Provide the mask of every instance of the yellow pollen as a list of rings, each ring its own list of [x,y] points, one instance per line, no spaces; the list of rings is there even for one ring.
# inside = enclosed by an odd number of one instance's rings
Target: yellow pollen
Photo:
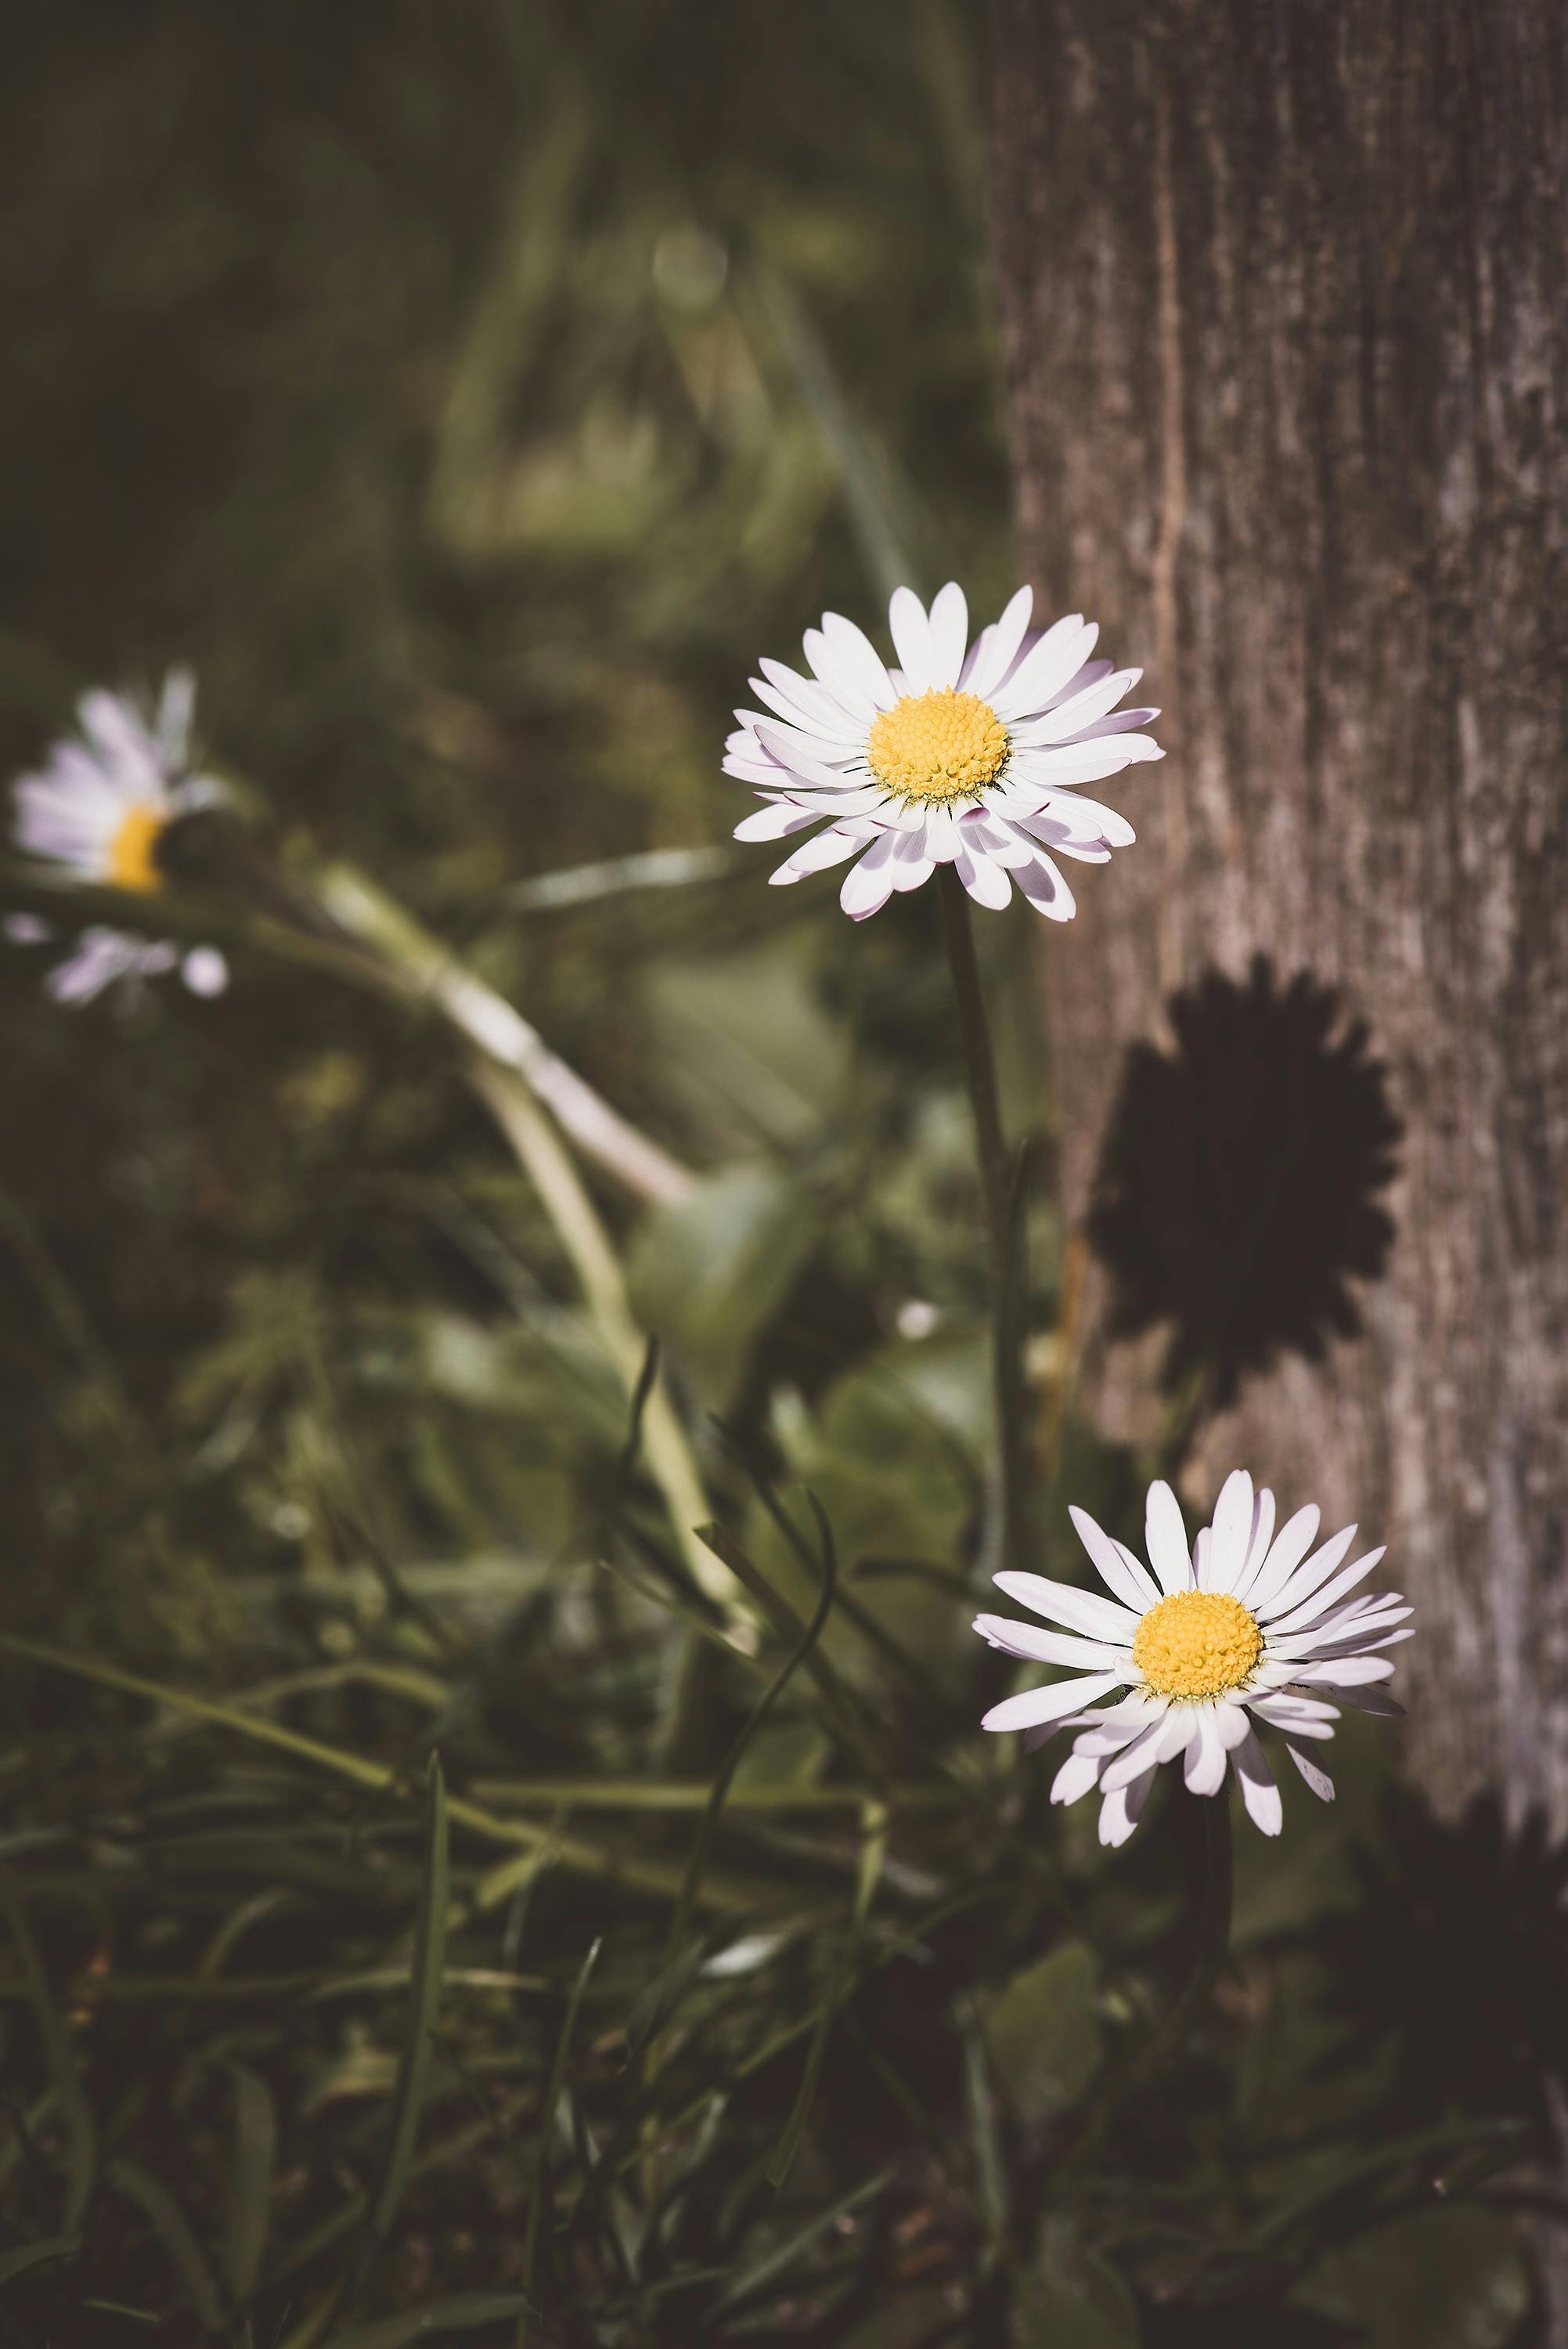
[[[1183,1698],[1212,1697],[1245,1683],[1264,1651],[1264,1638],[1254,1617],[1238,1599],[1227,1594],[1180,1591],[1168,1595],[1144,1615],[1133,1637],[1132,1653],[1148,1686],[1160,1694]]]
[[[128,891],[150,892],[162,886],[162,877],[155,857],[156,844],[168,825],[168,815],[159,809],[138,803],[128,810],[109,844],[106,877],[114,885]]]
[[[948,687],[901,698],[892,709],[878,716],[870,733],[866,753],[872,771],[890,792],[907,801],[943,803],[975,794],[999,774],[1009,753],[1008,735],[992,708],[975,695]]]

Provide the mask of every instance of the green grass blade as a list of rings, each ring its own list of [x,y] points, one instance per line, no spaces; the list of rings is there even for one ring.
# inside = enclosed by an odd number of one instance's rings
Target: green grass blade
[[[896,2163],[861,2183],[830,2208],[814,2215],[810,2222],[783,2242],[777,2244],[733,2280],[724,2293],[704,2312],[704,2329],[710,2328],[776,2275],[786,2271],[801,2253],[835,2227],[841,2220],[882,2191],[896,2173]]]
[[[73,2234],[78,2230],[91,2193],[96,2162],[96,2132],[91,2109],[81,2087],[68,2035],[49,1990],[47,1979],[15,1881],[0,1871],[0,1899],[22,1962],[66,2145],[67,2189],[62,2212],[62,2233]]]
[[[805,1651],[804,1660],[812,1680],[816,1682],[841,1738],[857,1756],[868,1776],[881,1775],[874,1739],[862,1722],[863,1702],[843,1681],[830,1660],[813,1641]],[[767,1579],[734,1537],[717,1524],[698,1527],[698,1538],[722,1558],[765,1614],[779,1637],[793,1645],[801,1637],[801,1617]],[[817,1560],[810,1560],[812,1571],[820,1573]]]
[[[224,2253],[224,2271],[231,2292],[238,2302],[247,2301],[256,2289],[268,2230],[275,2162],[277,2131],[274,2102],[267,2085],[254,2073],[235,2064],[232,2067],[236,2093],[233,2155],[229,2220]]]
[[[628,2041],[634,2054],[661,2031],[691,1971],[685,1948],[712,1837],[732,1781],[744,1755],[795,1672],[810,1657],[830,1611],[836,1589],[835,1562],[830,1550],[825,1550],[821,1588],[813,1615],[738,1733],[716,1775],[692,1847],[681,1890],[671,1917],[660,1985],[645,2013],[634,2014],[628,2027]]]
[[[0,2285],[8,2282],[35,2267],[49,2261],[74,2257],[81,2249],[83,2238],[78,2234],[64,2234],[40,2239],[29,2244],[0,2252]]]
[[[379,2177],[372,2196],[368,2226],[357,2258],[352,2290],[358,2290],[387,2237],[412,2167],[441,1992],[449,1892],[449,1834],[445,1784],[438,1755],[431,1755],[428,1775],[428,1801],[426,1840],[416,1932],[407,2030],[400,2057],[388,2137]]]
[[[554,2054],[545,2095],[541,2106],[538,2142],[527,2217],[521,2281],[525,2299],[517,2331],[517,2349],[526,2349],[529,2309],[533,2305],[532,2290],[543,2204],[549,2189],[551,2141],[580,2005],[602,1945],[602,1936],[593,1942],[575,1980]]]
[[[449,2332],[469,2331],[519,2315],[527,2309],[526,2296],[514,2292],[502,2293],[472,2293],[455,2296],[417,2310],[408,2310],[366,2326],[332,2334],[325,2349],[406,2349],[406,2344],[439,2344]]]
[[[0,1652],[140,1697],[152,1703],[202,1719],[380,1792],[399,1785],[402,1773],[242,1710],[237,1704],[221,1702],[15,1635],[0,1633]],[[547,1827],[496,1817],[476,1804],[453,1798],[448,1805],[450,1819],[490,1841],[532,1849],[548,1845],[558,1864],[574,1872],[662,1898],[677,1897],[683,1876],[676,1867],[629,1853],[603,1850],[580,1837],[557,1837]],[[704,1886],[703,1902],[715,1909],[750,1914],[768,1891],[709,1875]]]
[[[162,2182],[137,2163],[118,2157],[105,2165],[105,2179],[141,2210],[161,2244],[201,2324],[210,2332],[219,2332],[224,2321],[222,2302],[215,2278],[178,2199]]]

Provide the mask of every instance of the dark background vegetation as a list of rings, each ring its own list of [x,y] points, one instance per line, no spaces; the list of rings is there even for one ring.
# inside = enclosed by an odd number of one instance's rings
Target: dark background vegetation
[[[988,1447],[982,1234],[931,892],[851,929],[827,883],[769,893],[767,853],[727,848],[745,795],[718,773],[719,745],[758,652],[787,657],[824,605],[872,616],[892,577],[962,578],[981,614],[1014,584],[990,297],[976,26],[954,5],[191,6],[102,4],[12,14],[0,124],[6,365],[0,378],[0,752],[14,771],[67,724],[75,693],[193,663],[207,762],[237,787],[255,861],[302,878],[339,858],[371,872],[700,1179],[691,1202],[649,1213],[593,1177],[725,1524],[791,1603],[751,1664],[707,1640],[651,1485],[618,1471],[627,1427],[552,1229],[431,1025],[225,928],[232,991],[57,1011],[26,951],[0,963],[4,1630],[216,1702],[217,1722],[15,1659],[5,1666],[0,1777],[7,1795],[0,2332],[22,2344],[511,2342],[1175,2344],[1196,2339],[1491,2349],[1530,2338],[1532,2292],[1514,2220],[1561,2048],[1556,1862],[1480,1816],[1455,1831],[1389,1805],[1387,1742],[1346,1731],[1335,1813],[1290,1798],[1281,1846],[1242,1849],[1235,1964],[1184,2062],[1090,2141],[1081,2125],[1182,1963],[1180,1806],[1108,1858],[1088,1806],[1051,1813],[1048,1769],[974,1733],[984,1652],[969,1635]],[[1048,1569],[1078,1578],[1061,1527],[1069,1497],[1134,1530],[1142,1464],[1094,1442],[1060,1391],[1051,1105],[1032,1024],[1032,915],[986,924],[1012,1128],[1035,1143],[1030,1313]],[[703,1792],[810,1611],[825,1557],[805,1485],[831,1523],[839,1595],[819,1648],[750,1738],[694,1902],[678,1903]],[[444,1843],[426,1766],[436,1749],[459,1811]],[[693,850],[628,887],[605,860]],[[1246,1367],[1300,1331],[1250,1331]]]

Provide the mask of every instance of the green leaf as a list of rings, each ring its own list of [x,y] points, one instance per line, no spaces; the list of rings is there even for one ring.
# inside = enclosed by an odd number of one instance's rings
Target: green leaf
[[[1319,2263],[1297,2296],[1303,2304],[1365,2326],[1368,2349],[1504,2349],[1532,2302],[1530,2279],[1518,2229],[1502,2214],[1460,2207],[1423,2212],[1377,2229]]]
[[[203,2327],[216,2332],[223,2323],[223,2310],[217,2282],[178,2199],[161,2181],[137,2164],[121,2157],[106,2163],[105,2175],[107,2181],[140,2209],[160,2240]]]
[[[1083,1942],[1068,1940],[1014,1977],[1003,1990],[987,2000],[981,2010],[984,2036],[995,2075],[1004,2085],[1020,2120],[1030,2126],[1042,2124],[1078,2098],[1100,2067],[1103,2036],[1098,2009],[1098,1971],[1093,1953]]]
[[[324,2349],[404,2349],[407,2344],[439,2344],[448,2331],[469,2331],[525,2314],[531,2303],[521,2292],[481,2293],[461,2294],[348,2331],[332,2333]]]
[[[1134,2301],[1127,2285],[1108,2262],[1083,2244],[1074,2220],[1064,2215],[1053,2215],[1046,2222],[1037,2260],[1020,2279],[1014,2307],[1011,2339],[1015,2349],[1035,2349],[1047,2342],[1052,2349],[1138,2349],[1141,2335]]]
[[[720,1148],[733,1148],[738,1125],[760,1132],[787,1150],[811,1143],[841,1095],[851,1066],[845,1027],[827,1018],[821,1007],[810,940],[795,936],[770,938],[759,947],[656,968],[645,982],[644,1007],[662,1034],[674,1076],[697,1112],[710,1121]]]
[[[0,2254],[0,2283],[7,2282],[36,2266],[52,2260],[72,2258],[80,2251],[83,2238],[78,2234],[67,2234],[40,2239],[29,2244],[14,2248]]]
[[[751,1341],[784,1298],[816,1239],[815,1220],[808,1201],[791,1177],[761,1164],[731,1168],[699,1181],[684,1199],[651,1212],[639,1227],[627,1271],[634,1309],[642,1325],[658,1330],[676,1350],[707,1404],[722,1410],[745,1363]]]

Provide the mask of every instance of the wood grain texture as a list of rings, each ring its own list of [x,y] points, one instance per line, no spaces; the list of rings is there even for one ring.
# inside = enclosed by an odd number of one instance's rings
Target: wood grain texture
[[[1123,1049],[1160,1033],[1168,993],[1213,964],[1242,978],[1255,950],[1334,984],[1369,1029],[1405,1129],[1388,1276],[1364,1294],[1365,1335],[1256,1381],[1205,1438],[1190,1481],[1202,1501],[1236,1460],[1337,1522],[1357,1515],[1420,1605],[1420,1633],[1401,1656],[1414,1767],[1447,1808],[1489,1784],[1568,1829],[1568,34],[1553,0],[1421,1],[993,0],[996,213],[1022,549],[1051,606],[1098,616],[1117,660],[1146,659],[1169,760],[1130,778],[1119,797],[1141,837],[1081,889],[1079,921],[1046,945],[1069,1209],[1082,1216]],[[1154,1348],[1106,1345],[1102,1288],[1090,1277],[1081,1375],[1094,1401],[1125,1431],[1148,1423]]]

